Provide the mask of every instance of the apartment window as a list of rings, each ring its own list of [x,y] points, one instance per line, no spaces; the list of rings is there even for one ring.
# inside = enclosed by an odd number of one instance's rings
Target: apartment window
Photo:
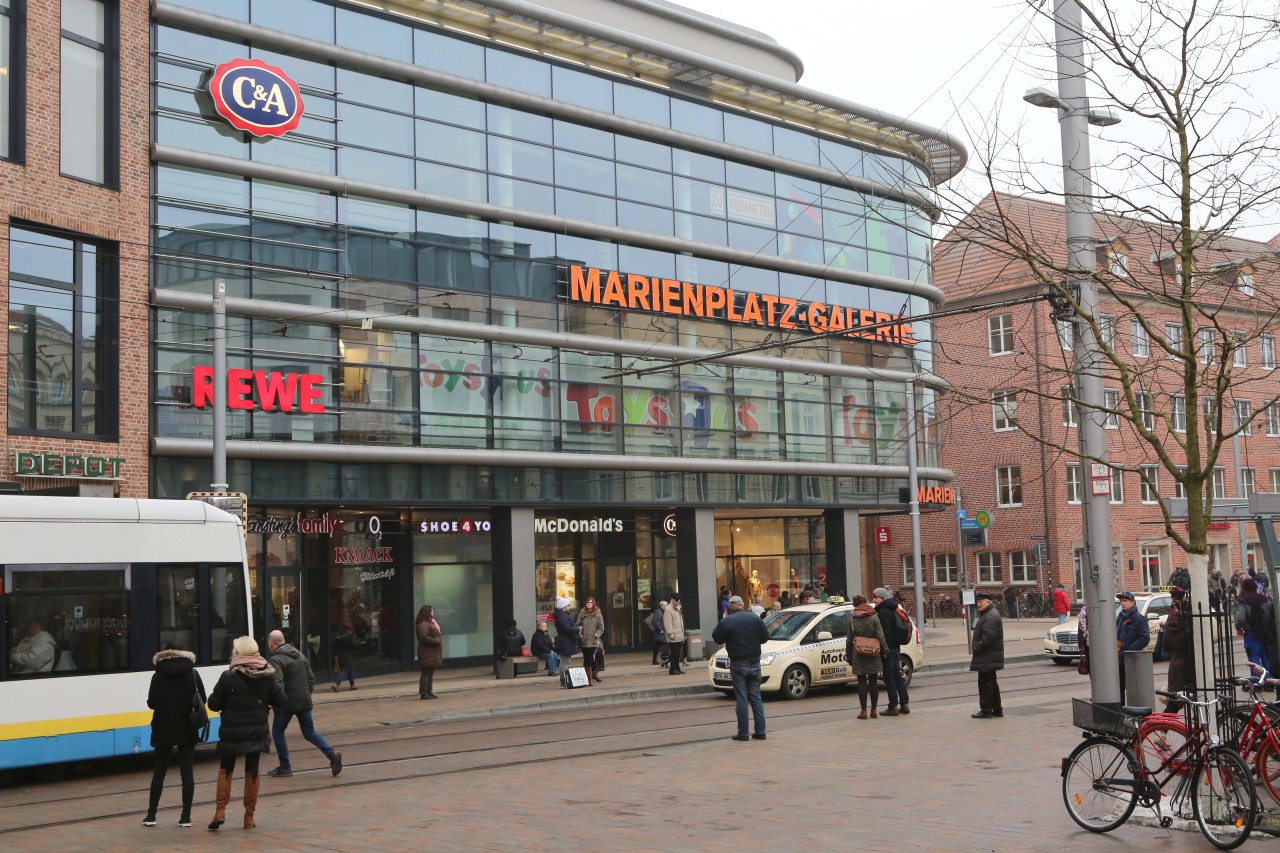
[[[1002,575],[1000,561],[1000,554],[996,552],[979,552],[977,556],[977,580],[979,584],[999,584],[1002,580]]]
[[[1225,481],[1225,469],[1221,467],[1216,467],[1212,474],[1212,492],[1214,499],[1224,499],[1227,497]]]
[[[1063,409],[1063,425],[1070,428],[1078,426],[1076,416],[1077,412],[1076,405],[1072,397],[1073,389],[1069,386],[1065,386],[1062,391]]]
[[[1280,408],[1274,402],[1266,407],[1266,426],[1267,435],[1273,437],[1280,436]]]
[[[995,391],[992,398],[993,424],[995,431],[1006,431],[1016,429],[1016,412],[1017,406],[1016,393],[1012,391]]]
[[[1275,336],[1271,334],[1262,334],[1260,337],[1260,365],[1265,369],[1274,369],[1276,366],[1276,359]]]
[[[1186,492],[1184,483],[1182,478],[1185,478],[1186,468],[1184,467],[1179,467],[1179,479],[1175,479],[1174,490],[1174,497],[1184,499],[1186,498]]]
[[[1248,436],[1252,434],[1251,427],[1252,413],[1250,401],[1242,400],[1235,400],[1233,403],[1233,413],[1234,421],[1233,428],[1240,429],[1242,435]]]
[[[1141,499],[1144,504],[1154,504],[1159,502],[1158,481],[1158,466],[1150,465],[1139,467],[1141,482]]]
[[[1135,400],[1137,404],[1143,426],[1148,429],[1154,429],[1156,420],[1154,410],[1154,404],[1153,395],[1149,392],[1139,392],[1135,394]]]
[[[25,73],[25,0],[0,0],[0,68],[3,72],[0,76],[0,158],[22,162],[24,155]]]
[[[1128,261],[1127,254],[1114,250],[1109,253],[1109,267],[1111,274],[1120,277],[1128,277]]]
[[[1148,334],[1146,329],[1138,319],[1131,320],[1131,352],[1134,357],[1139,357],[1144,358],[1149,356],[1150,352],[1150,347]]]
[[[69,176],[113,187],[117,185],[118,157],[118,65],[117,3],[103,0],[61,0],[61,172]]]
[[[1120,402],[1119,395],[1119,391],[1115,389],[1104,390],[1104,407],[1109,410],[1105,415],[1104,425],[1106,429],[1118,429],[1119,425],[1119,416],[1117,412]]]
[[[1202,328],[1197,331],[1197,342],[1198,356],[1201,363],[1207,365],[1215,363],[1215,347],[1214,342],[1213,329],[1209,328]]]
[[[991,355],[1009,354],[1014,352],[1013,314],[1002,314],[988,318],[989,334],[989,349]]]
[[[10,229],[8,427],[10,432],[33,432],[112,439],[116,438],[117,348],[117,299],[116,246],[87,240],[64,233],[15,227]]]
[[[1207,432],[1218,432],[1218,406],[1216,401],[1212,398],[1206,397],[1203,402],[1205,428]]]
[[[1270,491],[1276,494],[1280,494],[1280,468],[1272,468],[1270,471]]]
[[[1110,472],[1110,502],[1113,504],[1120,504],[1124,502],[1123,472],[1118,469],[1112,469]]]
[[[1070,320],[1057,320],[1055,324],[1060,348],[1064,350],[1072,350],[1074,343],[1074,335],[1075,333],[1074,322]]]
[[[1010,552],[1008,556],[1010,571],[1010,582],[1016,584],[1030,583],[1034,582],[1034,562],[1029,551],[1023,550]]]
[[[1231,334],[1232,347],[1233,367],[1242,368],[1247,367],[1247,350],[1245,340],[1245,332],[1238,330],[1234,330]]]
[[[935,584],[955,584],[957,580],[956,554],[934,554],[933,559],[933,575]]]
[[[1183,329],[1180,323],[1165,323],[1165,337],[1169,352],[1169,357],[1174,360],[1181,360],[1184,344]]]
[[[1254,292],[1254,281],[1252,273],[1241,273],[1237,276],[1236,283],[1236,287],[1242,296],[1252,296]]]
[[[997,468],[997,505],[1003,507],[1019,506],[1022,504],[1021,477],[1020,466],[1005,466]]]
[[[1141,551],[1142,581],[1144,589],[1154,589],[1160,586],[1162,582],[1161,552],[1159,546],[1142,546]]]
[[[1083,489],[1081,475],[1081,466],[1077,463],[1068,463],[1066,466],[1066,482],[1067,502],[1073,504],[1078,504],[1082,502]]]
[[[904,555],[902,559],[903,570],[904,586],[913,587],[916,582],[916,573],[914,559],[913,555]]]
[[[1256,492],[1255,483],[1255,469],[1251,467],[1245,467],[1240,469],[1240,492],[1239,497],[1245,497]]]
[[[1112,315],[1100,314],[1097,318],[1102,343],[1109,349],[1114,349],[1116,326],[1116,318]]]
[[[1171,396],[1170,401],[1170,422],[1173,430],[1179,432],[1186,432],[1186,399],[1184,394],[1176,394]]]

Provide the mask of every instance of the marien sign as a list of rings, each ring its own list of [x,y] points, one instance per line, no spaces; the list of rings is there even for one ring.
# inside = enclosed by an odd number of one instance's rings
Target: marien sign
[[[771,329],[792,330],[815,334],[843,332],[843,336],[911,345],[915,343],[912,327],[902,322],[901,315],[838,306],[817,301],[805,302],[793,298],[739,291],[722,287],[571,265],[568,301],[602,306],[719,320]],[[864,331],[865,327],[882,323],[892,324]]]
[[[253,135],[279,137],[297,128],[304,111],[304,107],[298,85],[280,69],[256,59],[238,58],[217,66],[210,80],[209,91],[217,112],[235,128]]]

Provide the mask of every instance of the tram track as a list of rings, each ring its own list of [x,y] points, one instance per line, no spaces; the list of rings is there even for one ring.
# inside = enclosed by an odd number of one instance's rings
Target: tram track
[[[590,756],[645,755],[646,750],[698,745],[721,740],[732,719],[731,704],[718,696],[694,696],[638,703],[636,709],[601,717],[599,707],[556,713],[553,728],[545,724],[545,713],[446,720],[409,721],[372,728],[348,729],[343,735],[378,733],[378,737],[341,741],[348,756],[363,746],[373,748],[394,745],[399,754],[346,763],[347,779],[330,779],[327,769],[296,770],[294,779],[312,777],[316,782],[261,793],[260,798],[290,797],[316,790],[490,771],[502,768],[573,760]],[[37,831],[41,829],[138,815],[150,786],[144,771],[135,771],[139,784],[127,788],[68,795],[57,783],[43,786],[51,796],[6,802],[0,788],[0,835]],[[769,702],[771,729],[790,720],[814,726],[850,717],[856,708],[856,691],[835,689],[822,692],[854,702]],[[913,708],[954,704],[973,695],[972,678],[967,671],[932,675],[925,686],[916,682]],[[1062,678],[1052,677],[1062,671],[1021,668],[1006,670],[1001,693],[1010,697],[1065,688]],[[654,717],[654,702],[667,702],[660,717],[662,725],[584,735],[527,738],[514,742],[503,734],[540,731],[579,732],[588,723],[613,729],[640,718]],[[78,814],[73,818],[23,822],[23,813],[46,814],[51,805],[74,807]],[[178,787],[173,781],[167,787],[171,803]],[[379,775],[371,779],[359,771],[376,768]],[[199,798],[196,806],[211,806],[212,799]],[[82,808],[87,803],[99,803],[98,811]],[[923,695],[941,688],[945,695]],[[430,730],[404,736],[418,728]],[[408,769],[426,763],[430,768]],[[385,772],[400,767],[404,772]],[[436,743],[446,748],[430,749]]]

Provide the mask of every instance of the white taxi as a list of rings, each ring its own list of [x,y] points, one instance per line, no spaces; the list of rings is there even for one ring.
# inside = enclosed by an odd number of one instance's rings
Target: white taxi
[[[812,688],[856,682],[856,678],[845,658],[845,646],[853,605],[849,603],[820,603],[792,607],[769,614],[764,619],[770,638],[763,646],[761,659],[762,693],[777,692],[790,699],[802,699]],[[902,647],[900,658],[904,681],[909,684],[915,671],[923,664],[923,646],[920,633],[913,623],[911,641]],[[733,693],[727,652],[719,650],[708,665],[708,677],[713,688],[728,695]]]

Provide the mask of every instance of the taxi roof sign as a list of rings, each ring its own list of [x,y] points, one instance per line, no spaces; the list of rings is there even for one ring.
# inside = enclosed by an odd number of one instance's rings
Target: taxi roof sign
[[[202,501],[237,517],[243,525],[246,518],[248,501],[247,494],[238,492],[222,492],[203,491],[187,493],[186,499]]]

